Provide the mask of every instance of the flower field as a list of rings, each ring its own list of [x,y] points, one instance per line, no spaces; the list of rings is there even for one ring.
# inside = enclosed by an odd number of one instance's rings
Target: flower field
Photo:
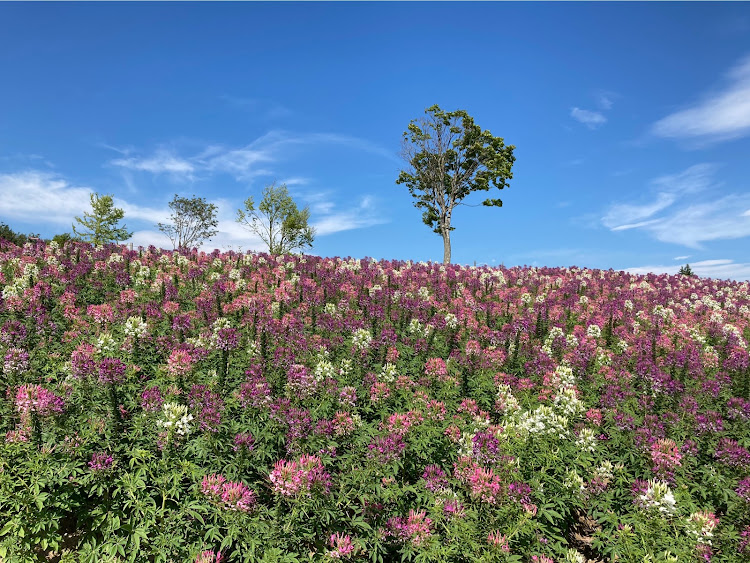
[[[555,268],[498,268],[261,254],[178,252],[69,243],[62,247],[42,243],[0,247],[0,559],[4,561],[265,562],[328,561],[641,562],[750,561],[750,284],[682,276],[638,276],[622,272]]]

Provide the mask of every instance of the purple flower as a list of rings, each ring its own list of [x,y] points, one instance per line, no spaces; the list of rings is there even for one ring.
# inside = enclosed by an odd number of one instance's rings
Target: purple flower
[[[7,375],[19,375],[29,369],[29,354],[25,350],[18,348],[9,348],[4,357],[3,369],[3,373]]]
[[[368,445],[368,457],[375,460],[381,464],[386,464],[400,458],[406,447],[403,436],[399,434],[390,434],[387,436],[377,436],[372,443]]]
[[[127,367],[123,362],[116,358],[105,358],[99,362],[98,369],[99,381],[103,383],[115,384],[124,382]]]
[[[226,351],[230,351],[239,347],[239,332],[237,329],[229,327],[230,328],[222,328],[216,331],[216,344],[219,349]]]
[[[112,468],[113,462],[113,457],[105,453],[97,452],[92,455],[91,461],[88,462],[88,465],[93,472],[100,472],[108,470]]]
[[[160,389],[155,385],[144,390],[141,394],[141,408],[147,412],[155,412],[161,409],[161,407],[164,401]]]
[[[193,385],[188,395],[189,405],[194,412],[200,428],[202,430],[213,432],[217,432],[221,423],[221,413],[224,407],[224,402],[218,394],[212,391],[204,385]]]
[[[446,473],[437,465],[427,465],[422,475],[422,478],[425,482],[425,488],[433,492],[448,488],[448,482]]]
[[[734,440],[727,438],[721,438],[715,451],[714,456],[719,462],[730,467],[737,468],[744,468],[750,465],[750,452],[745,448],[741,446]]]
[[[750,477],[746,477],[738,483],[738,485],[735,490],[736,494],[742,498],[745,502],[750,503]]]
[[[244,450],[245,451],[252,451],[254,447],[255,440],[251,433],[241,433],[235,435],[234,442],[233,450],[236,451]]]
[[[492,431],[487,430],[478,432],[472,437],[472,452],[475,459],[481,463],[493,463],[498,460],[499,452],[499,441]]]

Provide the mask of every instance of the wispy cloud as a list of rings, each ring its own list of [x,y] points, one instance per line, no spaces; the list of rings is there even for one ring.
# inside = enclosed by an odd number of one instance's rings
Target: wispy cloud
[[[336,209],[337,206],[330,204],[325,210],[322,217],[314,221],[313,225],[318,235],[323,236],[344,231],[368,227],[389,222],[389,220],[378,213],[373,196],[363,196],[356,206],[347,209],[341,210]],[[319,203],[319,209],[323,209]]]
[[[599,92],[597,95],[597,105],[603,110],[608,110],[612,108],[613,104],[613,94],[608,92]]]
[[[145,158],[137,158],[135,157],[116,159],[109,162],[113,165],[132,170],[149,172],[153,174],[168,174],[188,179],[192,178],[196,168],[194,164],[165,150],[159,150],[153,156]]]
[[[147,172],[157,175],[168,174],[175,178],[187,180],[193,180],[200,176],[223,173],[232,176],[238,181],[249,181],[260,176],[275,176],[273,164],[289,158],[295,148],[302,149],[324,145],[335,145],[345,148],[370,153],[396,162],[400,162],[395,152],[363,138],[333,133],[297,133],[281,130],[272,130],[248,144],[240,147],[231,147],[213,144],[207,146],[198,154],[190,156],[181,155],[173,150],[159,149],[151,156],[135,156],[129,153],[126,158],[111,159],[110,164],[129,170]]]
[[[652,134],[665,138],[683,139],[709,143],[737,138],[750,134],[750,56],[747,56],[727,73],[724,87],[704,97],[704,99],[686,108],[666,116],[655,123],[652,128]]]
[[[583,109],[577,107],[573,107],[570,113],[571,117],[590,128],[590,129],[594,129],[606,123],[607,119],[602,113]]]
[[[711,190],[719,185],[714,178],[716,166],[708,164],[698,164],[678,174],[662,176],[651,182],[652,199],[641,204],[617,203],[610,206],[600,222],[612,231],[643,229],[660,241],[678,244],[699,249],[702,242],[725,239],[734,239],[750,236],[750,214],[741,211],[750,208],[750,194],[730,194],[719,197],[709,197]]]
[[[684,256],[679,256],[672,258],[676,261],[681,261],[690,258],[690,255],[682,255]]]
[[[695,262],[690,264],[691,268],[697,276],[721,279],[750,280],[750,263],[739,263],[729,259],[714,259]],[[643,266],[624,268],[626,271],[637,274],[641,274],[654,273],[658,274],[665,273],[671,275],[677,274],[681,266],[677,265],[648,265]]]

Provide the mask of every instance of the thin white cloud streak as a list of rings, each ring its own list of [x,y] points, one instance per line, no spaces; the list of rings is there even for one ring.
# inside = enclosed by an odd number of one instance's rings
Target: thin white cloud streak
[[[159,150],[154,156],[147,158],[137,158],[133,157],[129,158],[116,159],[109,162],[113,165],[132,170],[149,172],[153,174],[168,174],[189,179],[192,178],[196,168],[192,163],[184,159],[174,155],[167,151]]]
[[[741,211],[750,207],[750,194],[730,194],[717,198],[708,199],[708,192],[719,185],[714,178],[715,166],[699,163],[678,174],[662,176],[650,182],[655,193],[653,200],[639,205],[618,203],[610,205],[600,222],[612,231],[642,229],[659,241],[678,244],[693,248],[700,248],[702,242],[750,237],[750,214]]]
[[[721,279],[731,279],[739,281],[750,280],[750,263],[739,263],[729,259],[715,259],[695,262],[690,264],[691,268],[697,276]],[[676,265],[648,265],[643,266],[624,268],[624,270],[635,274],[642,274],[653,273],[660,274],[665,273],[671,275],[677,274],[682,266]]]
[[[737,212],[738,207],[742,208],[750,203],[750,194],[732,194],[711,202],[689,205],[677,211],[672,215],[646,227],[659,241],[679,244],[692,248],[701,248],[701,242],[718,240],[735,239],[750,236],[750,218]]]
[[[655,221],[646,221],[657,213],[669,207],[685,195],[697,194],[715,185],[714,174],[716,167],[710,164],[697,164],[678,174],[666,175],[661,176],[651,181],[651,190],[656,192],[655,197],[652,201],[640,204],[620,203],[612,204],[602,219],[602,223],[607,227],[615,231],[641,227],[651,224]]]
[[[209,145],[200,154],[193,156],[182,156],[161,148],[153,156],[141,157],[133,156],[111,160],[109,164],[126,169],[151,173],[156,175],[168,174],[177,179],[191,181],[201,174],[225,173],[240,181],[249,181],[260,176],[273,176],[272,164],[289,157],[290,151],[295,147],[310,147],[324,145],[335,145],[374,154],[396,162],[401,162],[395,152],[362,138],[332,133],[311,133],[297,134],[281,130],[273,130],[243,147],[234,148],[217,145]]]
[[[653,135],[664,138],[697,140],[706,143],[710,143],[738,138],[750,134],[750,55],[738,63],[727,75],[727,83],[723,89],[707,96],[701,101],[687,108],[671,114],[654,123],[651,129]]]
[[[602,113],[578,108],[579,107],[573,107],[570,113],[571,117],[590,128],[590,129],[594,129],[602,125],[607,122],[607,118]]]
[[[655,201],[641,205],[625,204],[616,204],[611,206],[608,212],[602,219],[603,224],[613,230],[621,230],[643,226],[651,222],[649,221],[643,221],[656,213],[672,205],[676,199],[676,195],[669,193],[658,193]]]
[[[317,236],[324,236],[344,231],[365,228],[389,222],[389,220],[379,215],[376,208],[374,199],[370,196],[364,196],[355,208],[338,211],[334,211],[332,206],[328,207],[328,213],[313,223]]]

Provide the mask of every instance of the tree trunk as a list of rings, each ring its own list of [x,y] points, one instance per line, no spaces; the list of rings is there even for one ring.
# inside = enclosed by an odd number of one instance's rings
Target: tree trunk
[[[450,234],[450,230],[444,229],[442,233],[443,240],[444,244],[444,255],[443,264],[451,264],[451,249]]]

